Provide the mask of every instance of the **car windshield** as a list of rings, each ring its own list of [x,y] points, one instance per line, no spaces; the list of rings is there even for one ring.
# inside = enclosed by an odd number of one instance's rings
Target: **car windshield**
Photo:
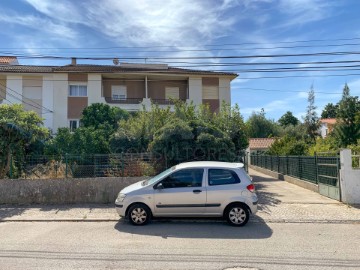
[[[146,185],[150,185],[156,182],[162,178],[169,174],[173,171],[174,171],[175,167],[176,166],[174,166],[170,168],[157,175],[152,178],[148,180],[145,180],[143,183],[144,187]]]

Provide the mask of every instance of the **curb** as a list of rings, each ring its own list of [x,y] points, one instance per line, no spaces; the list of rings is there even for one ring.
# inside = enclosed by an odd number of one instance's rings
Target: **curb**
[[[286,223],[291,224],[304,224],[302,223],[311,224],[360,224],[360,220],[302,220],[288,219],[290,220],[284,219],[272,219],[260,220],[254,219],[249,221],[249,224],[254,223],[254,224],[265,223],[277,223],[282,224]],[[31,222],[90,222],[125,222],[125,220],[119,219],[106,218],[90,219],[68,218],[62,219],[6,219],[0,220],[0,223]],[[160,220],[162,219],[153,221],[156,223],[171,223],[175,222],[180,223],[222,223],[226,223],[226,221],[220,220],[183,220],[179,219],[169,220]]]

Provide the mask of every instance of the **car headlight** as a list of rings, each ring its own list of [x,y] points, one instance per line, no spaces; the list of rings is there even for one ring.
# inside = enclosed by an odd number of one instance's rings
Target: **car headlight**
[[[116,203],[118,203],[123,202],[126,196],[126,194],[119,194],[115,202]]]

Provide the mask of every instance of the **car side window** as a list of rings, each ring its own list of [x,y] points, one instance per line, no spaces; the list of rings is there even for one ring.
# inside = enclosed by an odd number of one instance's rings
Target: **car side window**
[[[225,169],[209,169],[208,176],[208,180],[209,186],[224,185],[226,185],[240,183],[240,179],[236,173],[234,171]]]
[[[202,186],[202,182],[204,169],[185,169],[183,170],[177,171],[173,173],[167,177],[163,180],[161,182],[164,188],[173,188],[194,187],[200,187]]]

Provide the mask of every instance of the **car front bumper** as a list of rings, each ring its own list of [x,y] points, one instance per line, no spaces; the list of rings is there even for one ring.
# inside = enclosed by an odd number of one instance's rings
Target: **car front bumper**
[[[119,215],[119,216],[124,217],[125,217],[125,212],[126,210],[123,204],[115,204],[115,208],[117,212]]]

